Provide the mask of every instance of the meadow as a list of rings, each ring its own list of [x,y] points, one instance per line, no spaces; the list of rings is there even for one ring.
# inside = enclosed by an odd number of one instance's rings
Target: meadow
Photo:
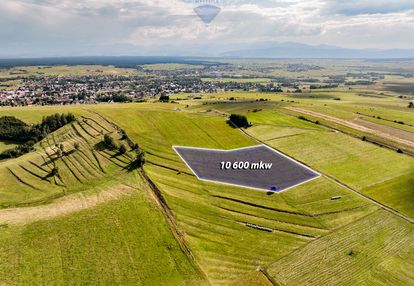
[[[5,184],[0,187],[0,202],[5,209],[0,211],[8,221],[0,221],[1,266],[11,257],[1,276],[5,284],[27,284],[31,281],[46,284],[51,281],[65,282],[72,278],[78,284],[89,281],[94,284],[191,285],[208,283],[215,285],[251,285],[252,281],[259,285],[320,285],[324,284],[353,285],[366,281],[375,284],[407,285],[412,279],[412,224],[355,193],[360,192],[412,218],[412,181],[414,167],[412,157],[380,147],[326,127],[298,119],[283,107],[295,106],[322,111],[346,119],[355,118],[347,111],[348,106],[366,106],[368,100],[355,94],[330,94],[319,99],[303,97],[295,100],[291,94],[226,93],[203,96],[201,102],[178,95],[181,100],[174,103],[151,102],[135,104],[89,105],[72,107],[50,107],[2,108],[0,115],[14,115],[32,124],[57,111],[75,113],[78,121],[55,132],[36,146],[38,151],[0,164],[0,176]],[[273,194],[241,188],[199,181],[172,149],[174,145],[222,149],[226,150],[256,145],[262,141],[322,173],[323,177],[279,194]],[[141,171],[126,171],[133,157],[131,149],[123,156],[95,148],[105,133],[110,133],[120,145],[122,141],[117,126],[125,130],[131,140],[139,145],[146,153],[146,163]],[[47,160],[53,159],[55,145],[63,143],[70,155],[56,161],[62,177],[47,182],[41,179],[51,170]],[[254,125],[242,132],[226,123],[229,113],[244,113]],[[406,111],[390,100],[396,107],[390,111],[395,118],[403,118]],[[68,201],[76,206],[62,213],[60,206]],[[80,143],[82,152],[71,152],[75,142]],[[334,114],[343,105],[345,111]],[[49,217],[50,207],[56,215]],[[265,227],[269,232],[252,227]],[[182,251],[183,244],[191,253]],[[340,101],[332,100],[338,96],[342,97]],[[333,109],[322,109],[325,104]],[[234,95],[235,101],[226,101]]]
[[[184,253],[166,221],[162,211],[149,186],[140,172],[129,168],[133,158],[132,149],[123,155],[99,147],[104,134],[110,134],[118,145],[125,144],[119,131],[115,126],[94,113],[79,109],[77,122],[68,125],[51,134],[35,146],[38,151],[0,163],[0,175],[2,182],[0,189],[0,284],[13,285],[57,284],[126,284],[157,285],[205,285],[204,278],[194,264]],[[0,113],[11,115],[23,114],[22,119],[29,119],[33,124],[53,109],[33,109],[25,108],[25,112],[3,109]],[[62,144],[64,148],[63,157],[56,156],[57,146]],[[51,168],[58,168],[58,175],[51,176]],[[68,110],[62,107],[61,112]]]
[[[135,140],[139,142],[147,152],[147,163],[144,168],[151,179],[161,191],[174,214],[178,225],[201,268],[206,274],[210,282],[215,285],[227,285],[235,279],[253,272],[260,266],[267,265],[329,234],[336,237],[336,230],[348,225],[351,229],[353,223],[377,211],[378,207],[341,186],[324,177],[279,195],[269,196],[265,193],[198,181],[171,148],[174,145],[229,149],[258,144],[226,124],[224,118],[213,113],[177,111],[174,106],[166,105],[172,109],[155,112],[148,109],[148,105],[125,106],[114,109],[103,106],[95,107],[98,111],[119,124]],[[284,129],[297,129],[309,132],[322,133],[326,132],[321,128],[296,119],[298,126],[289,117],[285,117]],[[274,229],[271,233],[249,228],[246,224],[254,224]],[[408,223],[401,221],[397,226],[403,229],[409,228]],[[378,275],[368,268],[363,272],[367,275]],[[329,198],[340,196],[341,200],[333,201]],[[389,253],[392,258],[397,253]],[[410,249],[409,244],[403,247]]]

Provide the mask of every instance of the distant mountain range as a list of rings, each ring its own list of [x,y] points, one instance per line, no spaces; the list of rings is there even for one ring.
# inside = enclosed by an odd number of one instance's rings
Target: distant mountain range
[[[369,59],[384,58],[414,58],[414,49],[391,49],[387,50],[375,49],[350,49],[326,45],[321,45],[315,46],[297,43],[276,43],[278,44],[273,44],[263,47],[243,49],[224,52],[219,55],[223,57],[248,58],[338,58],[342,59],[349,58]]]

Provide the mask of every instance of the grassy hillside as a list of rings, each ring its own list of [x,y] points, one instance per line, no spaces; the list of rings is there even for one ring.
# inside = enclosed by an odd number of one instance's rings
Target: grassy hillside
[[[150,199],[142,183],[135,179],[134,186],[140,186],[139,190],[134,189],[129,195],[103,204],[96,207],[60,217],[31,223],[26,225],[12,225],[0,227],[0,284],[11,285],[115,285],[199,285],[204,284],[173,237],[161,213]]]
[[[101,120],[95,115],[80,117],[77,122],[70,124],[51,134],[35,146],[37,151],[16,159],[4,161],[0,166],[0,176],[3,180],[0,186],[0,206],[5,207],[42,203],[49,200],[66,194],[80,191],[102,184],[114,177],[131,163],[133,155],[128,154],[116,156],[116,152],[100,148],[98,144],[102,141],[104,134],[112,134],[119,144],[127,144],[119,140],[121,136],[115,128],[106,122]],[[57,176],[51,175],[53,168],[58,168],[59,172]],[[59,157],[59,151],[61,143],[64,148],[63,155]],[[79,143],[79,149],[74,148]]]
[[[98,108],[99,112],[112,119],[124,128],[134,140],[139,140],[141,145],[148,153],[148,163],[145,168],[151,178],[164,195],[177,220],[178,225],[200,265],[213,285],[227,285],[235,279],[253,271],[259,266],[269,264],[273,261],[328,234],[336,229],[351,223],[376,211],[377,207],[362,199],[346,189],[324,178],[319,179],[281,194],[269,196],[265,193],[198,181],[171,148],[175,145],[228,149],[258,144],[226,124],[224,118],[214,115],[168,110],[155,112],[147,109],[147,105],[126,105],[121,108],[114,109],[102,106]],[[247,227],[247,223],[273,228],[273,232],[269,233]],[[332,196],[342,196],[342,200],[332,201]]]
[[[17,146],[18,145],[14,143],[9,141],[0,141],[0,152],[1,152],[5,150],[11,149]]]
[[[268,144],[306,163],[317,170],[321,171],[362,192],[384,203],[393,207],[409,216],[414,217],[413,208],[414,195],[412,186],[407,179],[414,177],[414,158],[391,151],[337,132],[333,132],[318,126],[278,112],[268,111],[249,114],[248,119],[254,122],[256,126],[248,130],[249,134],[264,141]],[[396,189],[392,188],[393,185],[399,187]],[[384,192],[385,188],[390,191]]]
[[[11,285],[56,285],[73,284],[106,285],[110,284],[169,285],[204,285],[201,275],[181,249],[153,196],[150,188],[138,171],[129,168],[134,155],[116,127],[95,114],[80,110],[77,122],[66,126],[53,133],[36,145],[36,151],[18,158],[0,162],[0,206],[0,260],[0,284]],[[117,150],[109,150],[102,145],[103,134],[110,134],[118,145],[127,145],[127,153],[123,155],[117,154]],[[50,111],[47,107],[42,115],[42,108],[26,112],[24,117],[34,121]],[[54,167],[59,169],[58,175],[52,176],[51,171]],[[64,150],[60,157],[58,150],[62,143]]]
[[[246,113],[255,126],[246,130],[253,136],[322,172],[410,215],[412,158],[396,153],[281,113],[279,109],[280,103],[254,102],[186,107],[185,101],[181,104],[152,103],[86,106],[77,109],[79,121],[51,135],[39,144],[37,152],[0,164],[0,175],[6,183],[0,194],[3,207],[30,204],[24,213],[33,216],[33,209],[43,211],[40,219],[21,219],[22,211],[13,214],[14,209],[3,210],[3,216],[8,218],[7,227],[0,228],[0,246],[4,249],[3,262],[10,256],[13,262],[5,268],[5,283],[15,284],[36,281],[47,284],[49,275],[58,281],[65,281],[72,275],[79,284],[89,280],[94,284],[193,285],[203,283],[198,273],[179,247],[153,200],[150,184],[162,195],[176,222],[179,235],[212,285],[250,285],[254,283],[268,286],[271,280],[292,285],[311,284],[354,285],[364,281],[402,285],[414,280],[409,271],[412,267],[412,225],[402,220],[325,176],[279,194],[273,194],[200,181],[195,177],[173,149],[173,145],[226,149],[252,146],[258,143],[227,124],[224,116],[215,110]],[[151,182],[147,182],[135,171],[129,172],[125,169],[132,160],[132,151],[122,156],[98,147],[104,133],[112,134],[118,144],[123,141],[112,121],[122,128],[146,151],[147,162],[143,169]],[[56,144],[64,143],[69,155],[54,161],[61,171],[62,180],[43,181],[41,168],[52,168]],[[63,214],[51,207],[60,217],[49,217],[44,214],[50,205],[37,206],[60,196],[51,203],[61,206],[67,198],[74,198],[70,203],[83,205]],[[45,248],[46,237],[51,241],[45,257],[61,257],[61,261],[53,261],[44,268],[37,268],[43,258],[39,255]],[[40,109],[25,113],[26,120],[35,122]],[[272,229],[269,233],[248,226],[254,224]],[[70,152],[75,141],[81,144],[81,152]],[[257,271],[258,267],[266,267],[269,276]],[[90,197],[113,198],[109,199],[91,201]],[[123,191],[114,195],[113,189]],[[16,112],[6,108],[5,113]],[[252,112],[256,108],[263,111]]]

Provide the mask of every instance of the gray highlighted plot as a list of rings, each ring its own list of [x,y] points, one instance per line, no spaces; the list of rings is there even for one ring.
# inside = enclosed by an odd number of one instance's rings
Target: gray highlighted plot
[[[280,192],[309,181],[320,176],[317,172],[273,149],[264,145],[257,146],[226,151],[222,150],[198,148],[175,146],[174,149],[197,177],[198,179],[208,181],[274,192]]]

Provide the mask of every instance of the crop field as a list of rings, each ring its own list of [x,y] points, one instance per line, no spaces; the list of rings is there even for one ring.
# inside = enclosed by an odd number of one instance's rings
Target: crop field
[[[309,244],[272,264],[268,268],[269,273],[274,276],[285,285],[409,285],[414,278],[412,270],[413,264],[412,256],[414,233],[413,224],[403,223],[396,218],[382,211],[378,211],[352,224]],[[329,268],[329,271],[321,271],[322,268]]]
[[[175,145],[183,145],[210,148],[233,149],[255,144],[244,135],[226,125],[223,119],[216,115],[175,111],[151,112],[144,106],[135,106],[113,109],[106,107],[98,107],[98,111],[121,125],[135,141],[139,142],[147,152],[146,172],[165,197],[177,220],[178,227],[183,231],[184,236],[198,263],[213,285],[227,285],[234,279],[254,272],[258,266],[268,265],[284,256],[329,234],[336,237],[336,230],[346,226],[352,228],[353,223],[377,211],[379,207],[358,196],[342,186],[324,177],[295,188],[287,192],[271,196],[258,192],[250,192],[240,188],[199,181],[190,171],[175,153],[171,147]],[[305,132],[330,133],[321,127],[296,119],[298,126],[291,122],[294,118],[284,115],[281,120],[286,125],[290,125],[291,132],[301,131]],[[190,135],[184,126],[193,126],[195,123],[200,128],[193,128]],[[219,130],[226,132],[226,136],[215,136]],[[406,228],[406,223],[401,222],[398,227]],[[269,232],[261,230],[260,226],[272,230]],[[340,200],[330,200],[335,196],[341,196]],[[403,249],[410,249],[409,245],[405,244]],[[371,273],[370,268],[364,274]],[[263,116],[258,111],[257,116]],[[169,127],[163,127],[167,122]],[[398,254],[390,253],[392,257]],[[122,120],[126,116],[129,120]]]
[[[297,285],[354,285],[364,283],[383,285],[408,285],[412,280],[414,227],[408,220],[414,218],[413,192],[414,162],[412,157],[362,140],[325,126],[296,118],[286,107],[304,108],[346,120],[354,120],[360,113],[375,114],[367,106],[373,99],[343,92],[332,93],[322,98],[292,98],[292,94],[229,93],[206,95],[199,102],[180,94],[179,101],[171,103],[150,102],[129,104],[88,105],[73,107],[33,107],[0,109],[0,116],[11,115],[31,123],[39,122],[43,116],[58,112],[73,112],[78,120],[54,132],[36,145],[36,152],[0,163],[0,177],[4,182],[0,189],[0,256],[0,284],[47,284],[51,281],[100,284],[178,285]],[[264,144],[289,156],[320,173],[320,177],[281,193],[252,191],[244,188],[199,180],[174,150],[173,146],[229,150],[259,145]],[[110,134],[119,145],[123,142],[119,127],[123,129],[131,140],[146,152],[146,162],[143,169],[129,171],[135,153],[129,148],[124,155],[99,147],[104,134]],[[375,108],[388,110],[387,117],[409,121],[410,112],[392,98],[381,102]],[[230,113],[245,114],[253,126],[242,130],[231,127],[226,121]],[[59,166],[59,176],[47,177],[54,165]],[[64,144],[65,155],[58,159],[56,147]],[[80,150],[75,150],[75,143],[80,143]],[[394,211],[386,211],[383,204]]]
[[[0,69],[0,78],[13,78],[18,77],[41,76],[65,76],[72,75],[76,76],[87,75],[131,75],[138,74],[136,70],[132,69],[128,69],[118,68],[111,66],[101,66],[95,65],[87,66],[81,65],[83,66],[29,66],[17,67],[9,69]]]
[[[0,228],[0,284],[17,285],[114,284],[165,285],[171,283],[175,285],[203,285],[203,281],[183,253],[171,233],[160,212],[145,192],[145,188],[137,179],[130,182],[140,189],[132,189],[127,196],[116,199],[112,198],[96,207],[61,216],[24,225],[19,224],[15,226],[11,224]],[[122,182],[111,186],[122,192]]]
[[[269,82],[272,80],[268,78],[202,78],[203,81],[208,81],[227,82],[246,83],[264,83]]]

